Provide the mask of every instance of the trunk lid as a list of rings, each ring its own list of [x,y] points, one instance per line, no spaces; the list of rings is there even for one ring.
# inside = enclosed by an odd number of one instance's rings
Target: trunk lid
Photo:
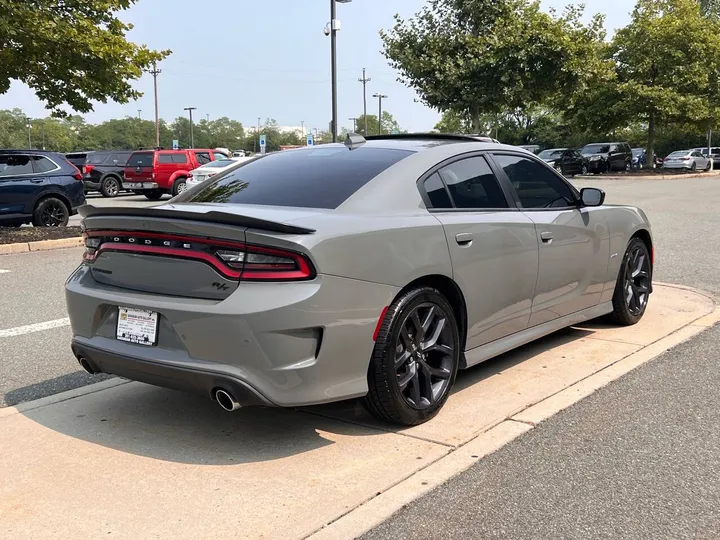
[[[286,235],[312,234],[312,229],[294,226],[287,221],[305,216],[308,212],[272,212],[254,208],[230,209],[231,205],[169,204],[150,208],[98,208],[86,205],[80,208],[86,239],[86,260],[96,281],[111,286],[137,291],[168,296],[223,300],[235,291],[243,279],[247,257],[246,234],[248,228]]]
[[[126,180],[131,181],[148,181],[153,180],[154,164],[154,152],[151,151],[147,152],[133,152],[125,166],[124,175]]]

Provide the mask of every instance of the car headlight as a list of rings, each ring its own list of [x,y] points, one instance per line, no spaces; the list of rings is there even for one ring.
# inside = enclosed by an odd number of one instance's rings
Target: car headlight
[[[596,155],[594,155],[589,158],[591,162],[592,161],[596,161],[602,159],[602,156]]]
[[[555,161],[548,161],[547,164],[552,167],[554,167],[556,163]]]

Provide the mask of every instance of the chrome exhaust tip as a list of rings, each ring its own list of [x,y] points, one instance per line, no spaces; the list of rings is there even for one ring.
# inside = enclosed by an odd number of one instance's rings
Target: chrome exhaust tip
[[[219,388],[215,393],[215,399],[220,406],[225,410],[230,412],[239,409],[241,406],[231,394],[225,390]]]
[[[87,360],[83,357],[79,357],[78,360],[81,366],[88,374],[93,375],[95,374],[95,372]]]

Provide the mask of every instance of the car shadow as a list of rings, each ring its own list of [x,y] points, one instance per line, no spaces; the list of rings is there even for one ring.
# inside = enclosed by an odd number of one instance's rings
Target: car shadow
[[[379,430],[310,415],[291,409],[254,407],[227,413],[211,400],[202,397],[134,382],[130,382],[51,405],[20,412],[28,419],[46,428],[70,437],[122,452],[154,459],[186,464],[209,465],[226,465],[272,461],[304,453],[334,444],[334,435],[353,436],[365,436],[377,434]]]
[[[377,435],[386,432],[401,432],[404,428],[374,419],[364,409],[358,399],[298,409],[251,407],[228,413],[206,398],[132,382],[52,405],[22,412],[30,420],[58,433],[118,451],[154,459],[187,464],[224,465],[272,461],[312,451],[333,444],[335,435],[352,437]],[[558,332],[469,369],[459,372],[453,393],[457,393],[545,351],[591,335],[593,331],[570,328]]]

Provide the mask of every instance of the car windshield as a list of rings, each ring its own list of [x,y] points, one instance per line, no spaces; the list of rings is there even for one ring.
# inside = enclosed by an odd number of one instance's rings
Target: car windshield
[[[542,159],[548,159],[556,157],[560,157],[562,155],[563,151],[562,149],[554,149],[552,150],[546,150],[539,153],[538,156]]]
[[[645,151],[646,150],[639,148],[635,148],[637,149],[632,149],[632,152],[633,156],[638,156],[644,153]]]
[[[585,146],[582,151],[582,154],[588,154],[609,153],[609,145],[605,144],[591,144]]]
[[[140,152],[138,153],[133,153],[130,157],[126,165],[128,167],[153,167],[153,158],[154,154],[151,152]]]
[[[368,147],[364,146],[351,150],[343,146],[330,146],[306,150],[298,150],[274,153],[240,166],[207,185],[204,189],[189,196],[181,202],[248,204],[335,209],[365,184],[391,166],[414,152],[404,150]]]

